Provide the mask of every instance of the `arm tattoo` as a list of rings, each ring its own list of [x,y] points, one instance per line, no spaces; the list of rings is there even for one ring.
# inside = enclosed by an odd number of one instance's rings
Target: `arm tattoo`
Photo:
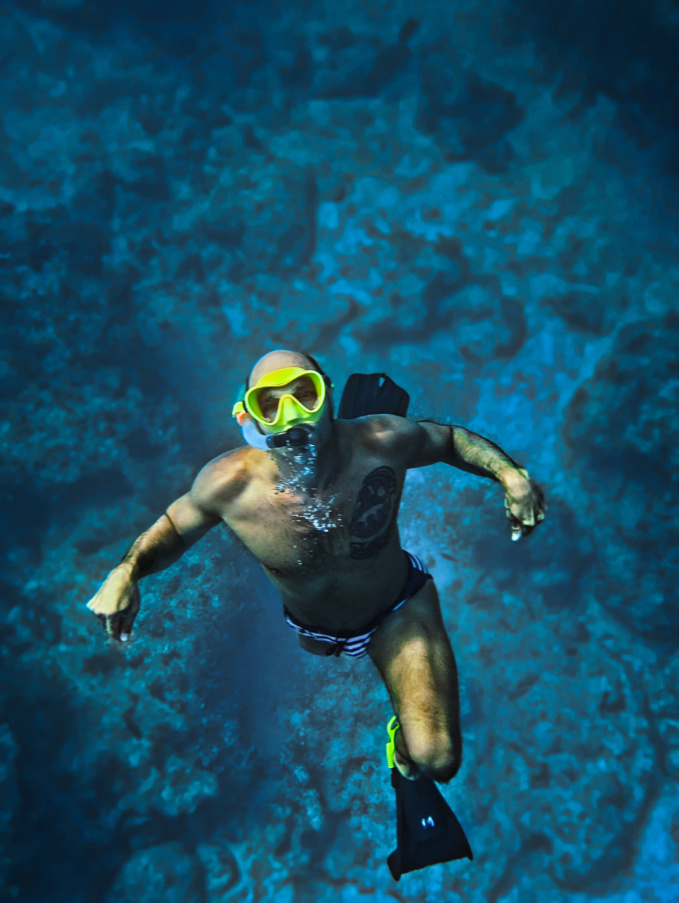
[[[492,479],[499,482],[497,471],[507,466],[518,469],[519,465],[504,452],[501,448],[491,441],[462,427],[448,424],[437,424],[448,427],[450,440],[449,464],[468,473]],[[422,420],[421,422],[438,423],[432,420]]]
[[[498,480],[497,471],[507,466],[518,469],[519,465],[497,445],[488,439],[463,428],[450,426],[451,446],[454,466],[472,473]]]

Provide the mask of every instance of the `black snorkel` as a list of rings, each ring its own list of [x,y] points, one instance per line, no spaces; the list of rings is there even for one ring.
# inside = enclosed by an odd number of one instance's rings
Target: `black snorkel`
[[[312,431],[307,428],[296,426],[286,431],[266,436],[266,445],[271,449],[276,448],[307,448],[311,443]]]

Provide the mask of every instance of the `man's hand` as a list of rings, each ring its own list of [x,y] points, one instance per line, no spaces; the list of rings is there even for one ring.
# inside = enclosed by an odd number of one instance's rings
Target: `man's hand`
[[[512,529],[512,541],[517,541],[523,536],[531,533],[540,522],[544,520],[547,507],[542,489],[529,475],[525,469],[517,469],[504,474],[502,481],[506,491],[505,502],[506,513]]]
[[[95,613],[98,619],[106,629],[109,636],[116,640],[125,641],[129,639],[134,621],[140,609],[140,595],[137,582],[133,577],[131,567],[127,564],[123,563],[111,571],[99,590],[87,604],[88,608]]]

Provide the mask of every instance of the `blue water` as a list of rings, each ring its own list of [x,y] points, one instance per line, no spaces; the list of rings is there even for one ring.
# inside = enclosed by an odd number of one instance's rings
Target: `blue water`
[[[679,16],[662,0],[557,4],[528,0],[330,3],[25,0],[6,4],[0,15],[0,211],[3,554],[0,894],[31,903],[215,903],[223,901],[452,901],[456,903],[669,903],[679,898],[679,629],[676,489],[679,460],[677,103]],[[464,758],[460,773],[443,790],[470,838],[476,858],[411,873],[395,885],[385,862],[395,843],[394,802],[383,754],[391,706],[370,660],[321,659],[302,652],[282,617],[279,597],[251,555],[226,527],[213,530],[170,569],[142,581],[142,608],[129,645],[112,644],[84,605],[137,536],[189,487],[203,463],[243,442],[230,410],[254,361],[274,348],[309,349],[334,380],[336,403],[349,373],[385,371],[411,394],[410,416],[463,425],[499,444],[543,485],[550,506],[545,522],[530,538],[511,543],[499,486],[441,464],[409,473],[399,519],[403,545],[422,558],[434,575],[460,672]]]

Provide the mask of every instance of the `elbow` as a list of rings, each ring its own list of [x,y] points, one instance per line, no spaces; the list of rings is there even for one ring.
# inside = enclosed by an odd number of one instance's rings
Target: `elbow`
[[[179,541],[184,548],[188,548],[189,546],[185,539],[179,532],[175,524],[170,516],[166,510],[163,516],[167,519],[175,539]]]

